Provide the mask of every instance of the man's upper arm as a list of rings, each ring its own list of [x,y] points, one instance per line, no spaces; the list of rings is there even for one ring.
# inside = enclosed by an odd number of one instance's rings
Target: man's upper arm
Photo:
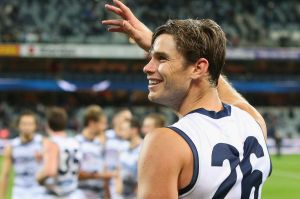
[[[138,169],[138,199],[171,199],[178,198],[178,181],[179,175],[183,167],[184,156],[181,147],[183,140],[175,133],[171,130],[166,128],[159,128],[147,135],[144,141],[142,150],[140,154]]]
[[[48,177],[53,176],[54,176],[57,174],[58,168],[59,154],[59,150],[56,144],[51,141],[47,139],[45,139],[44,142],[44,147],[45,152],[44,159],[45,164],[44,171]]]
[[[249,113],[255,120],[259,125],[261,127],[263,134],[266,140],[267,138],[267,127],[265,122],[262,116],[261,115],[253,106],[246,102],[240,102],[242,103],[238,103],[234,105],[245,111]]]
[[[222,102],[227,103],[231,105],[237,106],[239,108],[249,113],[256,121],[260,126],[263,132],[265,139],[267,139],[267,129],[266,124],[263,118],[259,112],[251,105],[250,105],[244,97],[233,88],[223,75],[221,75],[218,82],[218,88],[217,86],[219,96]]]

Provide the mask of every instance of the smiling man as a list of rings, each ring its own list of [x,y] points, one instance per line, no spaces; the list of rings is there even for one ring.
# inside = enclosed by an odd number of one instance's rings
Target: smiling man
[[[219,198],[261,198],[261,188],[271,171],[271,164],[265,141],[266,133],[266,125],[261,115],[220,75],[225,62],[226,46],[226,40],[225,35],[220,26],[213,21],[208,19],[194,20],[190,19],[184,20],[170,20],[165,24],[157,28],[153,34],[133,15],[129,8],[119,1],[115,0],[116,6],[106,5],[107,9],[121,16],[124,20],[105,20],[102,24],[113,25],[108,31],[124,32],[134,39],[145,51],[150,49],[151,59],[143,70],[147,75],[150,101],[173,108],[181,117],[178,122],[166,128],[159,128],[147,135],[144,141],[139,161],[138,172],[138,199],[164,199],[185,198],[196,199]],[[147,38],[152,37],[151,43]]]

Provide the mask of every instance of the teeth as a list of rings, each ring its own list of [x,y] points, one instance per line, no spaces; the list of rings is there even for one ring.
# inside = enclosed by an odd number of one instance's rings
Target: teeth
[[[149,84],[152,85],[157,84],[161,81],[155,80],[149,80]]]

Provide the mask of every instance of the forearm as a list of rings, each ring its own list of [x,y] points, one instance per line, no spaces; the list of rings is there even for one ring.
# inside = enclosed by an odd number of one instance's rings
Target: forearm
[[[110,199],[111,197],[109,186],[109,182],[111,181],[107,180],[104,180],[104,199]]]
[[[115,179],[115,189],[117,193],[122,194],[123,190],[123,182],[121,177],[119,176],[118,175]]]
[[[219,96],[222,101],[222,102],[227,103],[233,105],[237,105],[242,103],[246,103],[249,104],[245,98],[234,89],[228,81],[225,76],[221,75],[218,82],[218,86],[217,88]]]
[[[243,96],[234,89],[226,79],[225,77],[221,75],[218,82],[218,88],[217,86],[219,96],[222,102],[232,105],[233,105],[249,113],[259,124],[262,129],[265,138],[267,138],[267,131],[265,122],[263,118],[259,112],[251,105],[248,102]]]
[[[1,176],[0,181],[0,199],[6,199],[7,197],[7,190],[6,192],[7,188],[8,180],[9,176]]]
[[[107,172],[109,171],[103,172],[88,172],[80,171],[79,176],[79,180],[96,179],[100,179],[107,180],[113,177],[114,176],[115,176],[114,172]]]
[[[79,180],[83,180],[94,179],[99,179],[100,177],[98,173],[99,172],[88,172],[80,171],[79,174]]]

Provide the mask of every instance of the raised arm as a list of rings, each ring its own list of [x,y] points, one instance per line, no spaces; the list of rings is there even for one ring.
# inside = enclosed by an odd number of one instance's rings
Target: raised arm
[[[4,199],[7,198],[9,176],[11,171],[12,165],[12,147],[10,146],[6,146],[4,152],[4,157],[3,164],[1,169],[0,184],[0,199]]]
[[[262,129],[265,139],[267,138],[267,129],[266,124],[261,114],[251,105],[250,105],[246,99],[242,97],[242,95],[237,92],[230,84],[226,79],[225,77],[221,75],[218,82],[218,90],[219,96],[222,102],[236,106],[243,110],[247,112],[255,119]]]
[[[121,19],[114,19],[104,20],[103,19],[102,24],[110,26],[108,28],[109,33],[110,32],[119,32],[127,34],[130,37],[143,49],[148,52],[151,46],[152,31],[146,26],[138,19],[135,16],[129,8],[120,1],[119,0],[115,0],[113,1],[115,5],[112,5],[106,4],[105,7],[107,10],[112,12],[121,17]]]

